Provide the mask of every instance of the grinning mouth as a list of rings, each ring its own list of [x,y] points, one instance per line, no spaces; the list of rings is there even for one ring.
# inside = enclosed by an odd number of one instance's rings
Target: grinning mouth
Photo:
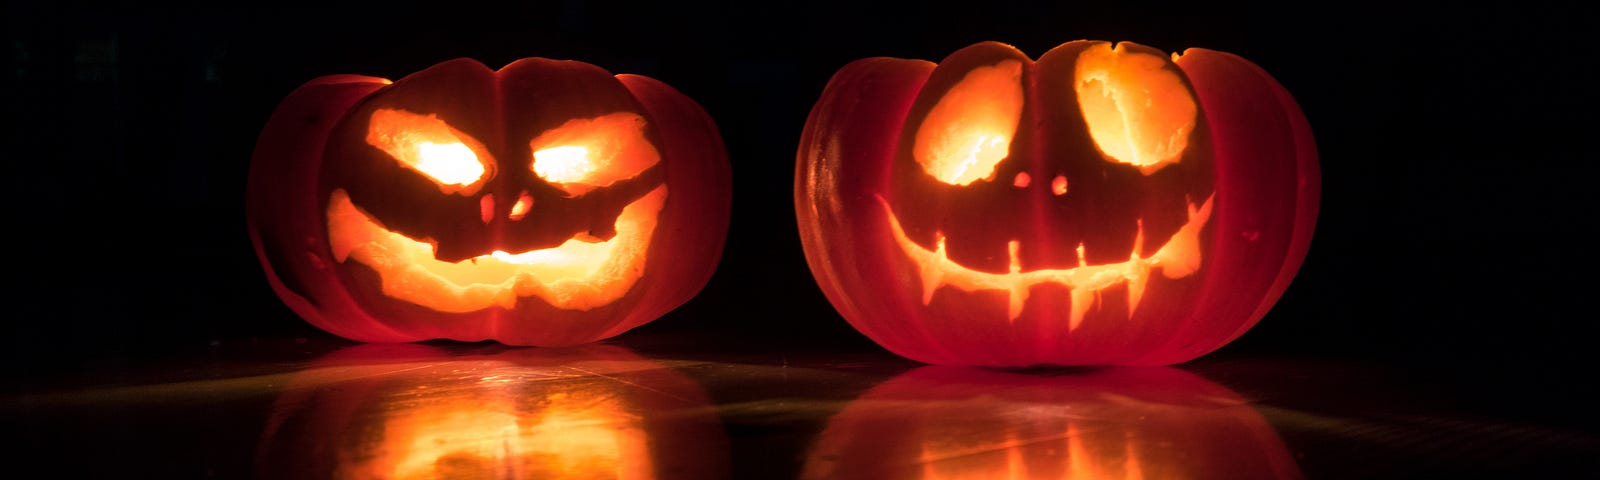
[[[951,260],[945,249],[945,235],[941,232],[936,233],[936,249],[930,250],[909,239],[886,199],[878,197],[885,210],[895,240],[913,264],[918,266],[923,288],[923,304],[930,304],[935,291],[947,285],[964,291],[997,290],[1007,291],[1009,299],[1008,320],[1014,322],[1020,315],[1032,286],[1044,283],[1055,283],[1071,289],[1071,310],[1069,331],[1077,328],[1091,307],[1097,302],[1101,290],[1119,284],[1126,284],[1130,317],[1138,306],[1152,269],[1159,268],[1165,277],[1171,279],[1183,278],[1198,270],[1202,260],[1199,248],[1199,233],[1208,221],[1212,208],[1213,193],[1200,206],[1188,203],[1188,220],[1163,247],[1149,257],[1138,257],[1144,241],[1144,232],[1141,224],[1129,260],[1105,265],[1085,265],[1083,243],[1078,244],[1079,267],[1022,271],[1019,257],[1020,241],[1009,241],[1010,269],[1008,273],[991,273],[969,269]]]
[[[351,260],[376,270],[384,295],[445,313],[464,313],[497,306],[511,310],[520,297],[536,296],[558,308],[570,310],[589,310],[620,299],[643,274],[645,258],[667,191],[664,184],[624,207],[615,224],[616,235],[606,241],[589,243],[572,238],[555,247],[515,253],[498,251],[453,263],[435,259],[435,245],[429,241],[413,239],[387,229],[352,202],[344,189],[333,190],[327,211],[330,246],[335,259],[341,263]]]

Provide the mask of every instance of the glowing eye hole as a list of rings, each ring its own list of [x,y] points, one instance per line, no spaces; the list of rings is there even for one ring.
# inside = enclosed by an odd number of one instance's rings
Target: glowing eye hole
[[[1107,44],[1084,51],[1077,60],[1075,86],[1080,107],[1092,138],[1098,148],[1112,160],[1138,167],[1147,175],[1170,163],[1179,161],[1196,122],[1197,107],[1191,93],[1168,58],[1144,53],[1128,52],[1120,44],[1114,49]]]
[[[597,166],[588,159],[588,148],[580,146],[561,146],[535,151],[533,169],[538,176],[550,182],[563,183],[575,182],[592,175]]]
[[[446,193],[452,193],[476,183],[485,176],[488,169],[475,152],[484,150],[482,145],[470,137],[452,128],[434,115],[421,115],[401,110],[379,109],[374,112],[369,123],[369,131],[366,138],[367,143],[385,152],[402,164],[437,182]]]
[[[428,142],[420,142],[417,148],[419,161],[413,166],[418,170],[437,180],[441,183],[462,186],[472,183],[482,176],[485,170],[471,149],[462,143],[437,144]]]
[[[976,68],[968,73],[947,92],[929,112],[916,134],[912,154],[925,172],[942,182],[958,185],[967,185],[975,181],[992,177],[997,164],[1008,156],[1011,142],[1019,123],[1023,100],[1020,61],[1008,60],[995,65]]]
[[[660,154],[646,137],[646,120],[636,113],[618,112],[597,117],[570,120],[555,128],[547,131],[530,141],[533,156],[531,168],[536,175],[572,196],[582,195],[596,188],[604,187],[635,177],[660,161]]]

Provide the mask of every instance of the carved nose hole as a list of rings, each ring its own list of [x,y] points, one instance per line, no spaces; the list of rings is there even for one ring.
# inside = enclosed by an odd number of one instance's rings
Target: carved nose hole
[[[1018,188],[1026,188],[1031,182],[1031,177],[1025,172],[1019,172],[1014,178],[1013,185]]]
[[[492,195],[484,195],[480,200],[480,213],[482,221],[487,225],[492,220],[494,212],[494,201]]]
[[[533,200],[526,190],[523,190],[511,208],[508,216],[510,220],[515,221],[522,219],[528,212],[533,204]]]
[[[1066,194],[1068,190],[1068,182],[1065,176],[1058,175],[1052,180],[1051,189],[1054,195],[1059,196]]]

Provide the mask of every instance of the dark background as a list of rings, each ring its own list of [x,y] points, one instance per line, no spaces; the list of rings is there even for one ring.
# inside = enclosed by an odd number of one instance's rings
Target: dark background
[[[1593,184],[1597,54],[1579,33],[1597,22],[1580,11],[1515,3],[1500,8],[1436,10],[1336,5],[1136,6],[1110,2],[982,2],[870,6],[865,2],[665,2],[644,6],[575,0],[483,6],[446,2],[426,7],[373,4],[353,6],[83,4],[23,0],[5,5],[7,146],[4,152],[7,266],[5,337],[8,371],[26,387],[148,359],[222,350],[264,338],[327,337],[296,317],[271,293],[249,244],[242,211],[246,169],[257,134],[279,100],[301,83],[322,75],[347,72],[395,79],[452,57],[473,57],[494,68],[528,56],[583,60],[614,72],[643,74],[664,81],[699,102],[720,125],[734,173],[734,204],[728,241],[720,268],[701,295],[638,332],[712,334],[799,349],[874,349],[825,302],[804,263],[790,202],[795,148],[808,111],[834,70],[857,57],[886,56],[935,60],[984,39],[1008,42],[1034,56],[1074,39],[1131,40],[1168,51],[1202,47],[1236,53],[1262,66],[1295,95],[1313,127],[1322,163],[1322,210],[1308,259],[1285,296],[1260,325],[1216,355],[1312,358],[1404,366],[1421,382],[1446,381],[1482,386],[1470,401],[1494,402],[1531,396],[1562,405],[1581,405],[1595,360]]]

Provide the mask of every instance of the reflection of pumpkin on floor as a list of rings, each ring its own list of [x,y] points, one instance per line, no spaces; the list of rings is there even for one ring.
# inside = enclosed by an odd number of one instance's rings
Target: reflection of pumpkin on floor
[[[795,205],[808,261],[828,299],[854,327],[895,353],[928,363],[1008,366],[1047,364],[1168,364],[1188,360],[1220,347],[1254,324],[1281,295],[1307,251],[1319,197],[1316,153],[1306,120],[1283,88],[1253,64],[1230,54],[1194,49],[1176,57],[1136,44],[1078,41],[1061,45],[1034,61],[1013,47],[989,41],[965,48],[937,63],[876,57],[851,63],[837,72],[810,115],[798,155]]]
[[[341,74],[311,81],[286,98],[262,132],[251,170],[248,209],[252,238],[275,292],[300,316],[331,333],[362,341],[410,341],[439,338],[527,345],[570,345],[609,337],[656,318],[697,294],[715,268],[727,230],[731,185],[726,157],[715,126],[697,104],[660,82],[634,75],[612,75],[590,64],[533,58],[521,60],[495,71],[467,58],[443,63],[395,81]]]
[[[1169,368],[1115,368],[1052,374],[1000,372],[969,368],[932,366],[916,369],[871,389],[832,418],[809,452],[801,479],[1103,479],[1188,478],[1273,479],[1301,478],[1301,472],[1273,428],[1242,398],[1226,388],[1183,371]]]
[[[701,388],[685,376],[617,347],[592,345],[571,349],[515,349],[487,355],[454,356],[425,345],[360,345],[326,356],[293,377],[276,403],[258,450],[258,463],[268,478],[329,478],[362,479],[499,478],[726,478],[728,466],[726,436]]]

